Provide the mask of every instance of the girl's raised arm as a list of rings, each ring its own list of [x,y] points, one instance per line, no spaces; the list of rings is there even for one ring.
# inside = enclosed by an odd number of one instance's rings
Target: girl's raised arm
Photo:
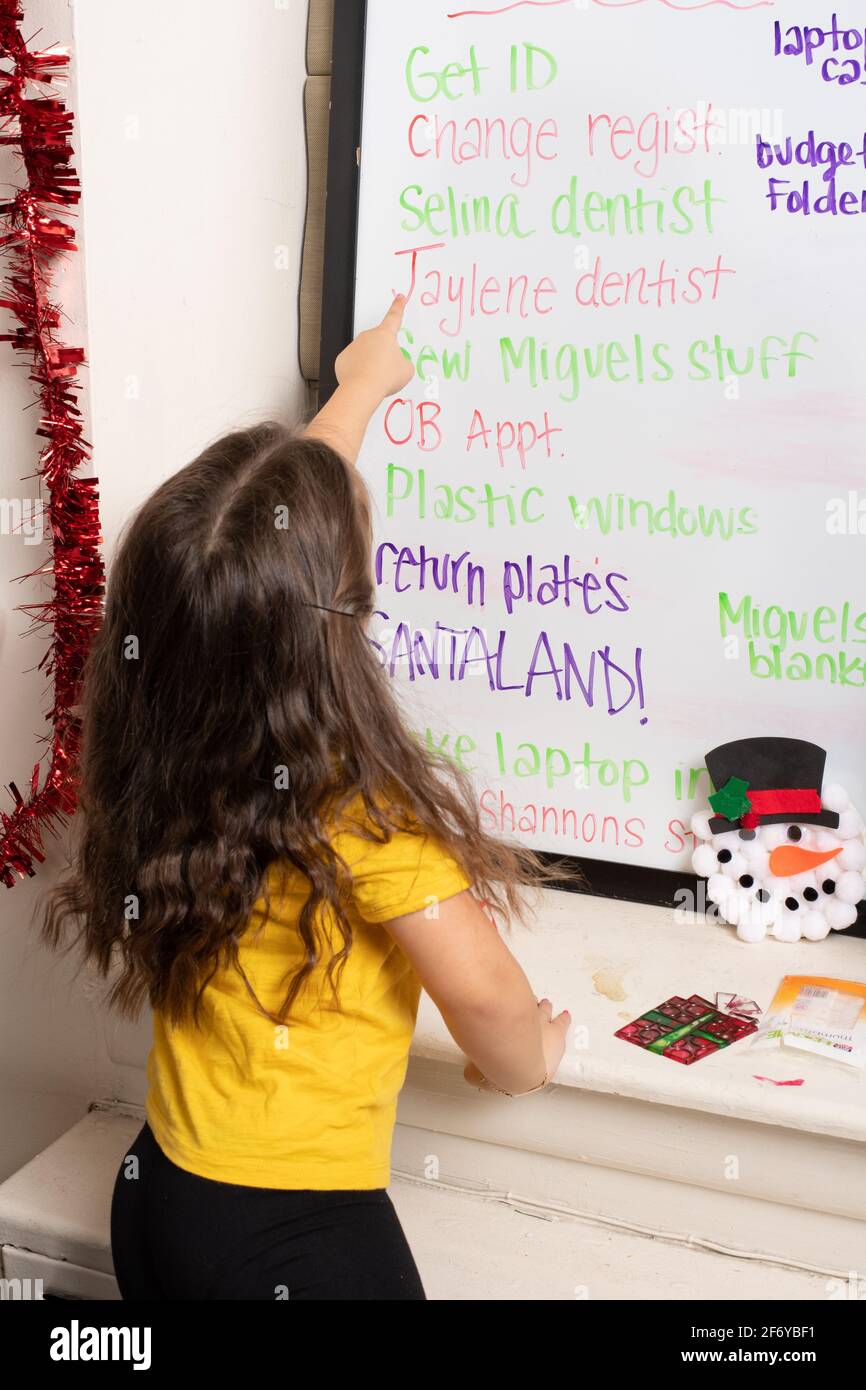
[[[305,436],[320,439],[335,449],[351,464],[355,464],[370,420],[384,399],[405,388],[415,375],[413,366],[400,347],[396,338],[402,326],[406,302],[403,295],[396,297],[381,324],[360,334],[337,358],[335,369],[339,385],[332,396],[304,432]]]

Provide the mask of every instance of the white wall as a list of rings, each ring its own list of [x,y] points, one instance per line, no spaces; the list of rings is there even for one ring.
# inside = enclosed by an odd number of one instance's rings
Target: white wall
[[[274,410],[297,411],[303,404],[297,365],[297,293],[306,188],[302,101],[307,0],[74,0],[75,26],[80,78],[79,108],[85,200],[84,219],[91,346],[93,434],[108,549],[129,512],[156,484],[192,459],[215,434]]]
[[[71,0],[27,0],[25,30],[74,47],[74,83],[68,94],[77,116],[76,144],[83,191],[79,224],[80,256],[68,264],[60,282],[70,341],[87,345],[84,403],[100,486],[107,558],[129,513],[160,481],[190,460],[215,434],[270,413],[296,415],[306,400],[297,367],[297,294],[306,188],[302,109],[306,0]],[[35,942],[31,919],[37,897],[53,882],[62,859],[62,840],[34,882],[0,890],[0,1177],[69,1123],[93,1096],[120,1095],[140,1100],[140,1081],[123,1064],[142,1055],[146,1029],[117,1031],[87,973],[75,977],[73,963],[51,958]],[[13,588],[8,581],[39,566],[46,551],[0,534],[0,676],[3,692],[0,731],[0,784],[14,779],[22,789],[39,754],[49,693],[36,668],[45,640],[21,637],[26,620],[13,610],[43,593],[35,581]],[[6,345],[0,344],[0,412],[5,446],[0,457],[0,498],[38,496],[34,483],[21,484],[37,457],[31,385]],[[14,164],[5,153],[0,161],[0,179],[14,179]]]

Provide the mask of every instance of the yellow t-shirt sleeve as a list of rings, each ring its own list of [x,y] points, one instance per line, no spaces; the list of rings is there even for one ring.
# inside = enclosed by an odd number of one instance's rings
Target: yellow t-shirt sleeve
[[[334,838],[334,847],[352,872],[354,885],[353,895],[358,912],[367,922],[380,923],[421,910],[437,901],[443,901],[469,888],[472,883],[450,854],[433,838],[423,833],[396,830],[387,843],[373,842],[345,830]]]

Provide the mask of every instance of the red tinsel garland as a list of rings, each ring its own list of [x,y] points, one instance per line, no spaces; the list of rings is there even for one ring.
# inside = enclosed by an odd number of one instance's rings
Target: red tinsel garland
[[[0,337],[28,358],[40,405],[39,437],[45,440],[36,469],[47,497],[46,511],[52,538],[52,559],[28,578],[53,576],[53,594],[48,600],[21,608],[32,616],[32,628],[48,630],[50,645],[40,665],[52,679],[53,697],[47,771],[40,783],[42,763],[35,765],[26,798],[10,783],[14,807],[9,815],[0,811],[0,879],[8,887],[35,873],[34,861],[43,862],[44,832],[57,826],[75,810],[81,726],[75,711],[86,657],[101,620],[104,583],[96,478],[77,476],[91,456],[76,400],[78,367],[85,361],[84,349],[65,345],[57,336],[62,314],[50,295],[54,259],[77,249],[73,229],[51,210],[76,205],[81,194],[70,141],[75,117],[49,86],[67,73],[69,51],[31,51],[18,26],[24,17],[19,0],[0,0],[0,145],[19,149],[25,177],[13,200],[0,203],[0,248],[7,253],[7,267],[0,286],[0,307],[9,310],[18,327]]]

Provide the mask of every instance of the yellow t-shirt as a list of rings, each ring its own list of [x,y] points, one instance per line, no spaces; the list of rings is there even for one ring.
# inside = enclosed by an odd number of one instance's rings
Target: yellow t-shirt
[[[333,846],[354,874],[352,913],[354,942],[340,981],[338,1008],[325,978],[326,961],[315,968],[293,1006],[291,1021],[283,1028],[260,1013],[241,974],[233,967],[219,969],[204,991],[199,1025],[173,1026],[157,1011],[148,1069],[147,1121],[162,1151],[178,1166],[208,1179],[246,1186],[303,1190],[372,1189],[386,1186],[390,1178],[390,1152],[398,1095],[404,1081],[421,988],[407,958],[379,923],[425,908],[433,900],[445,900],[470,886],[461,869],[436,842],[420,834],[397,831],[386,845],[365,840],[348,828],[334,835]],[[260,899],[239,947],[239,962],[259,1002],[274,1015],[285,997],[288,977],[303,957],[296,923],[310,888],[300,872],[283,865],[271,869],[272,896],[270,918],[263,927],[264,905]]]

